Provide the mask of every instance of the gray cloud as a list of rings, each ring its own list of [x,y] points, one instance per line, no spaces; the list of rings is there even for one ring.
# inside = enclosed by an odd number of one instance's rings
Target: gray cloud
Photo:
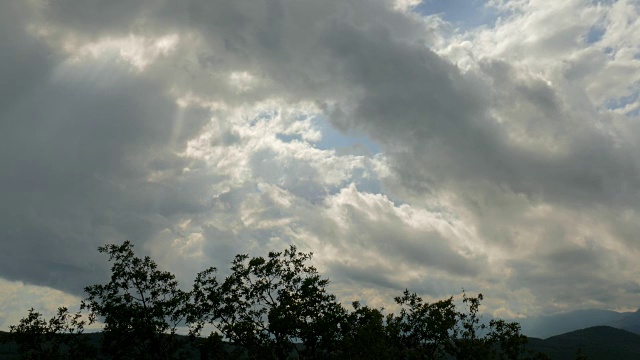
[[[238,252],[260,253],[292,242],[318,253],[317,261],[338,283],[366,283],[382,289],[412,287],[434,296],[446,296],[464,287],[486,285],[503,297],[526,288],[543,295],[519,301],[570,303],[586,296],[603,304],[631,305],[638,268],[629,260],[637,249],[636,232],[639,177],[637,125],[622,116],[605,111],[593,98],[603,92],[602,81],[582,90],[589,74],[608,60],[585,60],[579,38],[589,25],[569,23],[562,34],[547,33],[528,43],[486,38],[501,35],[501,27],[464,35],[475,41],[477,56],[459,63],[437,44],[461,39],[440,39],[427,19],[391,10],[391,1],[160,1],[90,1],[60,0],[33,7],[30,2],[2,4],[0,22],[0,42],[0,112],[0,187],[6,195],[0,205],[0,231],[5,251],[0,256],[0,277],[56,287],[75,294],[105,274],[104,260],[94,251],[98,245],[130,238],[185,280],[205,266],[226,264]],[[383,153],[375,156],[316,149],[317,131],[308,118],[322,114],[349,136],[366,136],[381,144]],[[550,71],[529,69],[527,63],[481,46],[501,44],[518,56],[539,51]],[[516,11],[500,27],[523,21]],[[575,56],[556,66],[550,61],[573,52]],[[583,284],[567,294],[562,285]],[[612,31],[607,31],[601,42],[610,44]],[[582,243],[586,232],[594,245]],[[363,188],[384,194],[364,194]],[[561,235],[544,233],[550,227]]]
[[[524,286],[535,288],[536,292],[535,296],[541,301],[558,306],[557,311],[569,309],[572,303],[579,299],[595,307],[605,307],[610,303],[625,297],[637,295],[637,290],[638,283],[620,276],[629,265],[610,251],[597,245],[593,240],[585,246],[571,245],[564,239],[553,239],[562,245],[546,250],[529,260],[515,261],[511,264],[514,274],[509,281],[509,285],[515,288],[520,288]],[[573,284],[568,289],[566,284]]]
[[[67,65],[58,52],[25,33],[20,21],[8,32],[16,36],[1,44],[3,54],[25,57],[25,61],[18,57],[2,77],[15,80],[16,91],[11,82],[2,88],[10,94],[3,102],[0,126],[0,167],[4,170],[0,185],[5,195],[0,208],[4,248],[1,269],[3,277],[47,285],[73,292],[79,291],[106,268],[97,264],[96,246],[106,242],[121,241],[129,237],[143,242],[168,218],[181,214],[199,213],[207,206],[200,201],[202,187],[178,172],[162,183],[149,183],[146,178],[152,172],[173,171],[191,165],[171,153],[185,147],[185,141],[207,122],[207,113],[194,108],[185,110],[181,134],[172,134],[177,108],[153,80],[132,77],[128,70],[112,61],[87,63],[80,66]],[[172,145],[169,140],[175,135],[176,141]],[[9,18],[17,15],[3,12]]]

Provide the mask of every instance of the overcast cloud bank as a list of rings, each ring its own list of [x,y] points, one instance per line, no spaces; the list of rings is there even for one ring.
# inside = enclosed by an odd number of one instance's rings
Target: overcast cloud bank
[[[461,288],[486,294],[488,310],[501,317],[532,315],[576,308],[636,309],[640,304],[640,240],[640,122],[640,4],[636,1],[488,1],[483,8],[497,15],[490,23],[469,29],[446,21],[446,14],[428,14],[428,2],[372,0],[162,1],[6,1],[0,7],[0,176],[1,291],[0,326],[6,328],[31,306],[53,309],[62,302],[72,305],[84,286],[105,280],[108,264],[95,249],[100,245],[129,239],[188,285],[196,272],[212,265],[223,269],[236,253],[260,254],[292,244],[315,253],[315,261],[343,301],[365,299],[381,307],[406,286],[433,299],[459,293]]]

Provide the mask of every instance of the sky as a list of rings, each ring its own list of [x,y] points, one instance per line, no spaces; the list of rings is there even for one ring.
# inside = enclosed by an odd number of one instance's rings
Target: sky
[[[331,281],[330,290],[346,304],[354,300],[387,308],[406,287],[431,301],[466,292],[485,294],[484,310],[494,316],[518,318],[578,309],[636,310],[640,305],[640,115],[640,1],[534,0],[447,1],[443,0],[191,0],[187,1],[129,0],[5,0],[0,7],[0,330],[16,323],[30,307],[51,315],[59,305],[77,308],[85,286],[109,281],[109,264],[96,247],[131,239],[139,255],[149,255],[188,289],[197,272],[214,265],[224,277],[235,254],[258,256],[295,244],[299,250],[314,253],[313,264]]]

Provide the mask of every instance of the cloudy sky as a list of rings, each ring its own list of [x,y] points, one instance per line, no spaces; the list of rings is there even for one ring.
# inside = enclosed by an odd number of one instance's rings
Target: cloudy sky
[[[5,329],[33,307],[47,313],[62,305],[77,307],[84,286],[108,280],[108,262],[95,248],[130,239],[140,254],[150,255],[188,287],[196,272],[213,265],[225,269],[236,253],[259,255],[291,245],[315,253],[314,263],[332,282],[331,289],[345,302],[357,299],[382,307],[407,287],[432,300],[460,293],[462,288],[486,295],[486,310],[500,317],[514,317],[585,308],[634,310],[640,306],[640,124],[640,1],[550,0],[188,0],[5,0],[0,5],[0,329]]]

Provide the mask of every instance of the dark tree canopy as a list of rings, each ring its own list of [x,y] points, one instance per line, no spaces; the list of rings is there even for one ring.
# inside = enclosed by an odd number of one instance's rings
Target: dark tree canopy
[[[23,359],[37,360],[56,359],[80,360],[95,357],[97,353],[96,349],[92,348],[86,339],[79,336],[84,331],[85,321],[80,313],[71,314],[66,307],[60,307],[55,315],[47,321],[43,319],[42,315],[31,308],[26,317],[20,320],[19,324],[10,326],[11,337],[8,338],[16,343]]]
[[[342,339],[340,348],[336,358],[355,359],[381,359],[400,359],[401,352],[397,340],[397,329],[394,328],[390,320],[392,315],[385,316],[382,310],[363,306],[357,301],[352,304],[353,310],[346,315],[341,331],[342,333]]]
[[[306,264],[312,255],[299,252],[292,246],[283,252],[271,252],[266,259],[262,257],[251,258],[247,255],[237,255],[232,263],[231,274],[220,285],[215,278],[215,269],[211,268],[199,274],[194,285],[194,296],[200,311],[200,318],[216,326],[227,339],[247,349],[249,356],[262,359],[283,359],[293,352],[302,358],[316,358],[333,348],[338,338],[339,323],[345,312],[341,305],[336,302],[336,296],[325,291],[329,280],[322,278],[314,267]],[[296,343],[304,343],[304,348],[296,346]]]
[[[116,358],[159,359],[173,359],[184,344],[175,335],[177,326],[186,319],[190,294],[180,290],[174,275],[168,272],[158,270],[155,262],[148,257],[140,258],[135,256],[132,243],[127,241],[120,245],[109,245],[99,248],[100,252],[108,254],[112,272],[110,283],[85,287],[85,291],[88,295],[82,304],[82,308],[86,309],[103,320],[104,326],[103,352]]]
[[[11,327],[11,339],[18,345],[23,359],[226,359],[288,359],[499,359],[510,360],[530,358],[543,359],[543,354],[527,355],[524,350],[526,340],[517,324],[494,319],[487,324],[480,321],[479,308],[483,298],[481,294],[476,297],[463,296],[464,310],[456,309],[453,297],[427,304],[418,294],[406,290],[394,300],[400,308],[397,315],[354,302],[350,311],[344,308],[328,290],[329,280],[324,278],[309,264],[313,254],[300,252],[293,245],[282,252],[270,252],[267,257],[251,257],[246,254],[236,256],[231,265],[230,274],[222,282],[216,278],[217,270],[212,267],[197,274],[191,291],[182,290],[173,274],[159,270],[157,264],[148,257],[136,257],[131,242],[127,241],[122,244],[100,247],[99,251],[107,254],[112,265],[110,282],[86,287],[87,298],[81,303],[81,311],[87,311],[89,322],[103,322],[101,349],[92,348],[81,335],[86,324],[79,313],[71,314],[64,307],[48,322],[32,309],[19,324]],[[177,336],[179,326],[188,327],[190,336]],[[200,335],[206,327],[215,329],[204,338]]]

